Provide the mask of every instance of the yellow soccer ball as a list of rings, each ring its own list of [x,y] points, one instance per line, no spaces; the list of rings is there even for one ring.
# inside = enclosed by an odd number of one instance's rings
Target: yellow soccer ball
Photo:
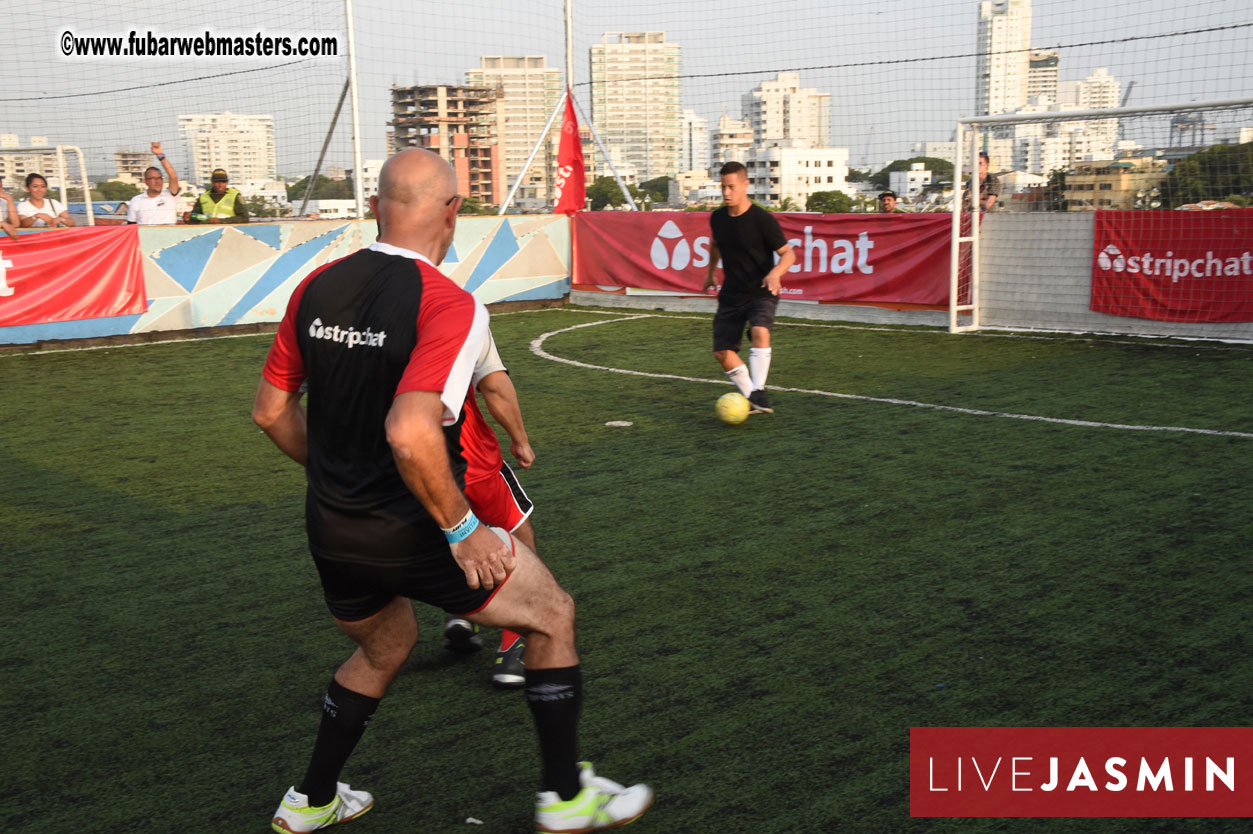
[[[743,423],[750,414],[750,404],[747,398],[737,392],[731,392],[720,396],[715,405],[715,413],[722,422],[733,425]]]

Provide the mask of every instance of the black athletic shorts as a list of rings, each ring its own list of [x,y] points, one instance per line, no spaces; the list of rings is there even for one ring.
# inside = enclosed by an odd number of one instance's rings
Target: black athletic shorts
[[[350,518],[340,514],[335,525],[340,538],[361,542],[356,552],[329,552],[315,545],[311,535],[310,550],[321,579],[325,600],[333,616],[344,621],[362,620],[377,613],[397,596],[422,601],[458,615],[473,613],[485,607],[503,583],[490,590],[469,588],[464,573],[455,561],[441,531],[434,521],[427,519],[421,524],[398,524],[395,519]]]
[[[746,327],[763,327],[769,330],[773,325],[778,301],[777,297],[776,296],[755,297],[737,305],[727,304],[720,299],[713,321],[714,351],[726,350],[739,351]]]

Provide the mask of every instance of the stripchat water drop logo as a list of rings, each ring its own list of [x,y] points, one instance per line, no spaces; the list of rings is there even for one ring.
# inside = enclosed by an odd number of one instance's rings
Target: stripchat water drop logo
[[[1098,254],[1097,259],[1098,266],[1103,270],[1109,271],[1122,272],[1126,269],[1126,260],[1123,254],[1118,248],[1111,244],[1106,247]]]
[[[654,267],[659,270],[671,269],[681,271],[691,266],[702,268],[709,264],[709,253],[710,239],[708,235],[699,236],[690,244],[675,221],[667,220],[658,232],[650,248],[650,258]]]

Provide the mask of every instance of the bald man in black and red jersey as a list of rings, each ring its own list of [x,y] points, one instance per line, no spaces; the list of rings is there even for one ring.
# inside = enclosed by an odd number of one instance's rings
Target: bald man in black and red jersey
[[[645,784],[628,788],[596,775],[588,763],[578,761],[577,728],[582,699],[581,672],[574,637],[574,603],[534,553],[510,535],[479,524],[462,491],[465,468],[461,442],[466,396],[488,329],[486,308],[436,270],[451,244],[460,201],[452,168],[434,153],[414,149],[390,157],[380,173],[379,195],[369,198],[380,228],[376,244],[313,272],[294,291],[266,362],[252,417],[281,451],[307,468],[306,529],[326,601],[338,628],[357,643],[356,651],[338,668],[327,690],[317,740],[302,782],[288,790],[270,824],[278,832],[309,832],[353,819],[373,807],[373,796],[337,781],[342,769],[418,636],[410,598],[436,605],[482,625],[511,628],[526,638],[526,694],[539,736],[542,774],[536,801],[536,828],[544,832],[590,831],[620,826],[644,813],[653,795]],[[300,388],[308,382],[309,411],[301,404]]]

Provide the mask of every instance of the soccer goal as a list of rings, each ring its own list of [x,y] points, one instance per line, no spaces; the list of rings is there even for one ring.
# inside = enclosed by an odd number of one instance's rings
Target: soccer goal
[[[1253,97],[1160,106],[1065,110],[1045,103],[1012,113],[963,119],[957,123],[953,177],[949,328],[954,333],[996,326],[1018,326],[1060,330],[1092,330],[1093,313],[1172,321],[1247,321],[1253,266],[1245,255],[1253,246],[1242,209],[1253,207]],[[1134,283],[1142,275],[1165,280],[1166,290]],[[1161,307],[1162,298],[1146,300],[1144,294],[1173,295],[1162,314],[1143,314]],[[1231,211],[1222,223],[1213,213]]]

